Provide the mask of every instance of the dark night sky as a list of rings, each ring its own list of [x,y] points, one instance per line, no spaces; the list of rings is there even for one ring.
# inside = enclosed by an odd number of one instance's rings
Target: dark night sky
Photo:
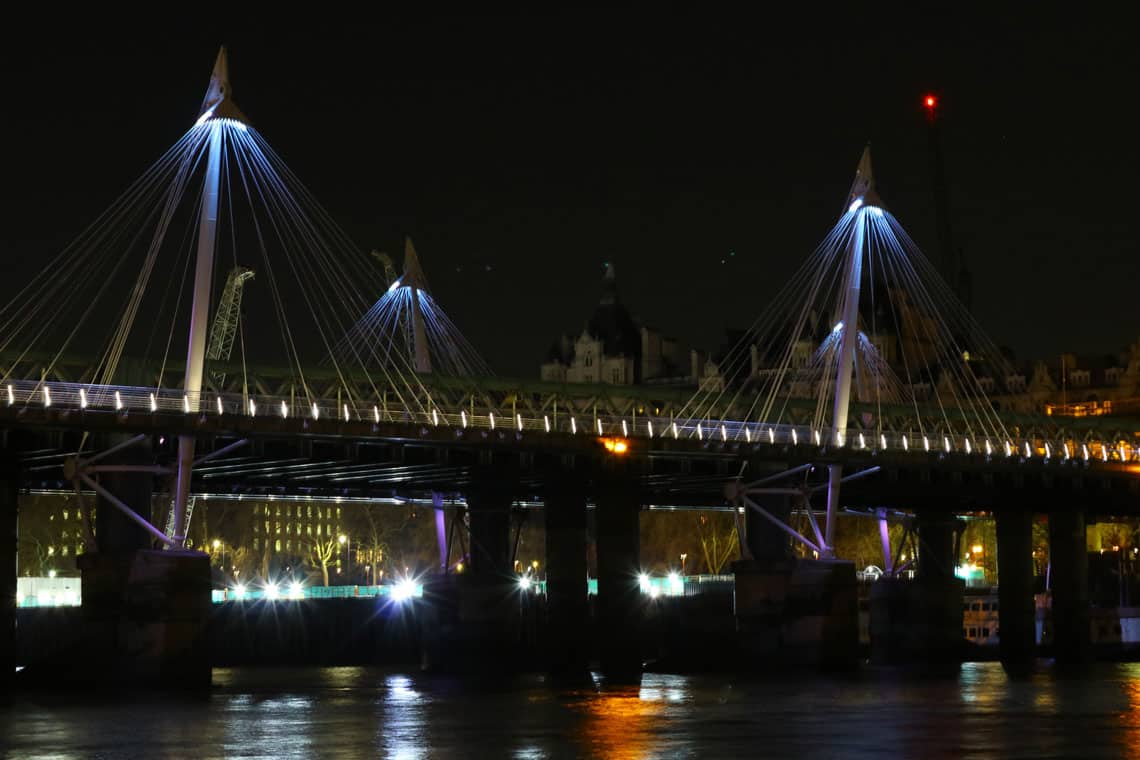
[[[398,251],[402,234],[413,235],[438,300],[499,373],[535,377],[547,346],[561,331],[580,331],[598,298],[603,261],[614,260],[623,298],[638,317],[696,347],[715,348],[725,327],[746,326],[835,221],[864,142],[872,140],[880,189],[887,205],[931,256],[935,250],[929,154],[919,97],[930,88],[941,96],[954,229],[975,274],[975,314],[992,336],[1024,357],[1123,350],[1140,332],[1137,314],[1136,63],[1130,22],[1034,12],[1024,16],[895,15],[874,4],[862,18],[788,20],[698,16],[662,19],[652,15],[462,16],[268,28],[237,17],[216,25],[38,33],[33,28],[1,52],[9,77],[1,297],[69,240],[194,122],[219,42],[228,45],[236,100],[255,125],[361,247]]]

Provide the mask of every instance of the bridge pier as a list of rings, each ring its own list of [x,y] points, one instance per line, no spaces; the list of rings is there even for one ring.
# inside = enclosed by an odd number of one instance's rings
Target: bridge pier
[[[204,635],[211,610],[209,556],[198,551],[153,549],[150,535],[101,497],[97,502],[96,527],[97,551],[83,554],[77,560],[82,576],[82,611],[86,652],[84,659],[91,668],[71,675],[103,685],[149,685],[183,689],[207,687],[210,682],[210,663]],[[101,485],[153,523],[150,512],[153,474],[134,472],[105,472],[100,475]],[[107,463],[137,465],[154,464],[149,446],[136,444],[102,461]]]
[[[1057,664],[1078,665],[1088,662],[1091,658],[1088,564],[1085,515],[1082,509],[1057,510],[1049,514],[1049,530],[1052,600],[1052,648]]]
[[[469,535],[469,556],[465,572],[432,578],[426,583],[421,619],[424,669],[440,672],[507,671],[521,667],[524,653],[520,649],[520,617],[519,592],[510,565],[510,520],[516,477],[510,468],[485,464],[474,469],[473,482],[466,494]]]
[[[640,567],[640,503],[635,481],[625,462],[606,459],[598,482],[595,515],[597,550],[596,638],[601,669],[607,676],[618,677],[640,676],[642,670],[641,633],[641,614],[642,608],[638,578]]]
[[[11,692],[15,675],[16,659],[16,605],[18,566],[18,496],[20,484],[19,462],[15,455],[5,451],[0,453],[0,600],[0,695],[6,695]]]
[[[548,670],[555,675],[575,676],[588,673],[590,655],[588,629],[589,607],[587,577],[587,518],[585,486],[571,471],[562,471],[548,480],[545,497],[546,581],[547,625],[546,661]]]
[[[734,562],[735,586],[735,610],[739,648],[750,666],[773,666],[796,665],[847,668],[855,666],[858,656],[858,616],[856,582],[853,563],[840,560],[815,560],[794,557],[787,534],[752,510],[746,516],[747,545],[753,558]],[[788,523],[794,503],[790,497],[776,497],[763,505],[777,519]]]
[[[917,528],[921,544],[916,577],[912,580],[884,577],[871,586],[870,632],[872,661],[878,664],[931,666],[937,669],[959,666],[964,654],[964,640],[962,632],[964,582],[954,576],[957,521],[952,517],[924,510],[917,513]]]
[[[1014,508],[997,512],[996,521],[998,552],[998,567],[1000,656],[1004,669],[1012,676],[1024,675],[1031,670],[1036,657],[1035,610],[1033,590],[1032,535],[1032,513],[1026,509]]]

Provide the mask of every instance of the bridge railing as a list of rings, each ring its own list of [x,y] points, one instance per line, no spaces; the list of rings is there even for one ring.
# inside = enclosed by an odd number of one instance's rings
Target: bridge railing
[[[399,423],[429,427],[593,436],[613,441],[632,438],[681,440],[727,444],[750,444],[920,453],[932,455],[967,455],[1064,461],[1074,460],[1126,463],[1140,462],[1140,450],[1135,441],[1052,439],[1033,434],[1022,437],[988,437],[959,432],[909,431],[850,428],[839,434],[832,429],[782,423],[733,420],[679,420],[660,416],[576,415],[564,412],[539,415],[470,404],[457,410],[416,402],[416,406],[385,401],[365,402],[359,399],[316,399],[257,394],[219,393],[188,393],[180,389],[14,380],[0,387],[0,408],[15,410],[38,408],[75,410],[84,413],[244,416],[284,419],[335,420],[347,423]]]

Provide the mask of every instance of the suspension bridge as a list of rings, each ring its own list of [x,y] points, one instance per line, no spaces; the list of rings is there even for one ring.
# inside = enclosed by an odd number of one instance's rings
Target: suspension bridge
[[[413,241],[407,240],[399,274],[389,256],[369,257],[356,246],[235,104],[225,50],[219,54],[199,115],[188,131],[71,244],[0,309],[0,417],[24,487],[92,491],[156,541],[177,551],[184,543],[191,496],[268,495],[312,498],[451,495],[465,502],[491,574],[503,563],[503,512],[520,499],[583,516],[587,500],[595,505],[611,542],[599,592],[605,599],[624,599],[623,573],[636,561],[636,511],[643,505],[730,509],[791,535],[823,560],[834,559],[835,517],[846,508],[874,510],[885,527],[889,510],[998,511],[1010,500],[1060,510],[1075,500],[1119,513],[1133,513],[1140,501],[1140,447],[1134,425],[1104,417],[1078,420],[1009,414],[998,403],[1011,368],[877,194],[868,147],[832,229],[721,363],[723,384],[695,391],[524,383],[496,377],[433,296]],[[103,475],[167,481],[172,504],[168,531],[151,524],[149,511],[112,492]],[[807,536],[771,501],[791,498],[811,519]],[[575,584],[576,560],[553,571],[553,588]],[[625,613],[605,600],[602,616],[616,630]],[[125,452],[145,442],[147,462],[119,461]],[[556,542],[560,518],[547,518]]]

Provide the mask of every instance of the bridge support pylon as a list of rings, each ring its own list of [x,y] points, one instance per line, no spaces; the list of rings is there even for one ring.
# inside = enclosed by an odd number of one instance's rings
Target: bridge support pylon
[[[854,564],[843,560],[798,558],[793,555],[787,533],[750,509],[746,516],[746,543],[751,558],[734,563],[735,585],[734,601],[739,650],[747,668],[799,666],[845,669],[855,666],[858,656],[858,613]],[[792,514],[793,498],[773,497],[763,505],[769,513],[786,524]]]
[[[517,473],[510,467],[487,464],[473,468],[473,482],[466,492],[469,554],[463,572],[446,574],[428,580],[425,584],[421,623],[424,669],[437,672],[512,671],[526,665],[522,642],[520,590],[512,570],[510,533],[511,511],[517,480]]]
[[[622,459],[606,458],[597,483],[595,519],[597,555],[596,640],[601,670],[608,678],[619,679],[640,676],[643,664],[642,641],[642,607],[639,581],[640,565],[640,499],[630,464]]]
[[[996,521],[998,552],[998,569],[1000,657],[1004,669],[1012,676],[1022,676],[1031,671],[1036,657],[1036,626],[1033,582],[1034,578],[1032,554],[1032,513],[1026,509],[1012,508],[997,512]]]
[[[16,456],[7,451],[0,451],[0,574],[0,587],[3,601],[0,607],[0,699],[11,692],[15,675],[16,659],[16,607],[18,564],[18,495],[20,483],[19,463]]]
[[[587,530],[586,485],[582,480],[584,476],[573,471],[572,463],[564,463],[562,468],[547,479],[545,497],[546,587],[547,618],[546,633],[546,662],[548,671],[554,676],[570,678],[587,675],[589,667],[589,610],[587,576]]]
[[[955,577],[955,534],[959,527],[958,521],[950,516],[919,510],[916,521],[920,545],[917,574],[913,580],[884,576],[872,585],[870,591],[870,624],[871,658],[875,664],[917,666],[937,671],[948,670],[956,672],[964,656],[963,617],[964,581]]]
[[[1054,511],[1049,514],[1050,574],[1052,597],[1052,650],[1057,664],[1078,666],[1092,659],[1090,625],[1088,567],[1085,513],[1079,509]]]
[[[211,670],[205,632],[211,611],[209,555],[195,551],[155,548],[149,534],[101,497],[96,505],[96,551],[84,553],[77,560],[82,576],[82,611],[87,668],[75,670],[74,676],[103,685],[118,686],[148,685],[179,689],[205,688],[210,684]],[[101,474],[102,486],[151,522],[152,473],[135,471],[108,471]],[[103,461],[128,466],[153,465],[153,456],[145,443],[124,448]]]

